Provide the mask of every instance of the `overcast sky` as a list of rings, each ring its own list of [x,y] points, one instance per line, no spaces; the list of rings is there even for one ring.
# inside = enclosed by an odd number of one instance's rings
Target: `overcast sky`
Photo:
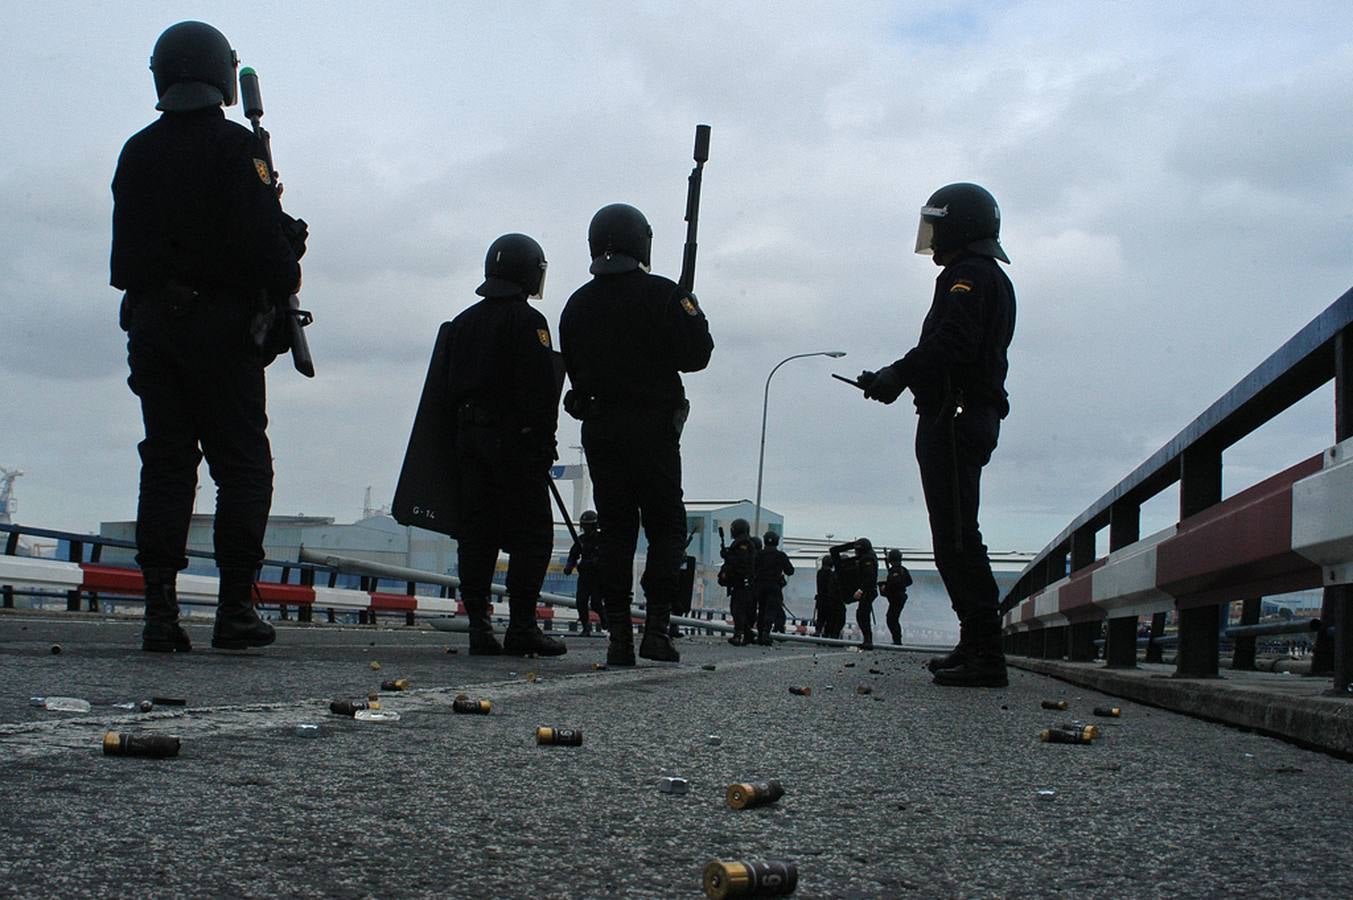
[[[551,266],[542,310],[554,330],[567,295],[587,278],[586,224],[597,207],[620,200],[645,210],[654,228],[654,271],[675,277],[680,267],[685,193],[695,123],[714,127],[705,178],[696,287],[717,344],[710,368],[685,379],[693,408],[682,446],[688,499],[753,498],[764,378],[788,354],[843,349],[848,357],[789,362],[772,380],[763,501],[795,536],[868,535],[881,545],[930,545],[912,450],[915,417],[908,398],[884,408],[827,377],[887,364],[914,345],[938,269],[912,251],[919,206],[941,184],[976,180],[997,196],[1020,309],[1008,383],[1013,405],[983,484],[982,526],[992,548],[1035,550],[1353,284],[1353,19],[1347,3],[1066,2],[270,3],[1,3],[0,98],[0,466],[19,469],[17,522],[78,531],[134,515],[141,425],[107,272],[112,173],[122,142],[156,115],[147,57],[162,28],[187,17],[214,23],[259,73],[287,210],[311,224],[303,292],[318,377],[306,381],[281,360],[269,370],[270,430],[277,466],[274,513],[358,517],[367,485],[380,505],[392,496],[436,328],[474,300],[486,246],[502,232],[524,231],[542,242]],[[1333,441],[1328,387],[1226,455],[1228,492],[1316,452]],[[561,461],[577,461],[578,425],[561,415]],[[1174,520],[1175,497],[1148,507],[1144,530]]]

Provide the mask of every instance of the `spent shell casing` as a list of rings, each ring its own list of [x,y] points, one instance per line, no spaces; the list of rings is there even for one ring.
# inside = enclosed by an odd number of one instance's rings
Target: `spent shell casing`
[[[1043,709],[1064,711],[1068,709],[1068,704],[1066,700],[1044,700],[1040,702]]]
[[[367,709],[380,709],[380,701],[368,700],[337,699],[330,702],[330,712],[339,715],[353,717],[358,710]]]
[[[583,742],[582,732],[579,730],[548,727],[537,727],[536,732],[536,740],[538,745],[570,746],[580,746]]]
[[[178,755],[181,744],[180,738],[173,736],[149,734],[136,734],[107,731],[103,738],[103,751],[105,755],[146,757],[151,758],[170,758]]]
[[[812,692],[812,688],[807,686],[800,687],[798,686],[791,686],[788,691],[792,694],[802,696],[810,696]]]
[[[465,714],[486,715],[490,714],[492,707],[491,701],[487,700],[475,700],[466,698],[464,699],[456,699],[453,703],[452,708],[454,713]]]
[[[661,792],[676,795],[686,795],[689,791],[689,784],[686,778],[678,776],[663,776],[659,782],[659,788]]]
[[[150,699],[153,704],[159,706],[185,706],[187,702],[185,698],[177,698],[153,696]]]
[[[1102,717],[1112,717],[1114,718],[1121,717],[1121,708],[1116,706],[1101,706],[1093,708],[1093,714]]]
[[[758,783],[731,783],[726,790],[726,801],[728,806],[734,809],[743,809],[757,807],[776,803],[784,794],[783,785],[777,780],[773,779]]]
[[[1062,727],[1043,730],[1039,736],[1041,741],[1052,743],[1079,744],[1091,744],[1097,735],[1097,730],[1092,726],[1081,726],[1079,727]]]
[[[702,882],[706,896],[715,900],[732,897],[761,896],[786,896],[793,893],[797,884],[797,868],[795,863],[780,861],[734,861],[712,860],[704,868]]]
[[[407,691],[410,687],[410,680],[406,678],[384,680],[381,684],[381,690],[389,692]]]

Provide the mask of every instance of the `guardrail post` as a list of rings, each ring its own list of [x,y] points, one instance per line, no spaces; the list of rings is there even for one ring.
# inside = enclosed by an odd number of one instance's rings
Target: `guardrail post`
[[[1255,663],[1257,638],[1253,636],[1233,638],[1232,670],[1254,671],[1256,667]],[[1261,611],[1262,598],[1256,597],[1244,599],[1240,625],[1253,625],[1258,623]]]
[[[416,595],[416,582],[409,580],[406,584],[406,595],[412,597]],[[410,610],[405,612],[406,625],[411,626],[415,625],[415,616],[414,611]]]
[[[1069,628],[1068,657],[1070,661],[1077,662],[1093,661],[1098,654],[1094,642],[1099,636],[1101,625],[1100,620],[1073,622]],[[1079,571],[1095,562],[1096,538],[1096,531],[1087,525],[1075,531],[1072,535],[1070,549],[1070,566],[1072,573]]]
[[[1333,639],[1320,634],[1317,639],[1311,674],[1327,674],[1333,677],[1332,695],[1349,696],[1353,693],[1353,585],[1336,585],[1325,588],[1322,604],[1321,620],[1332,624]],[[1337,442],[1353,438],[1353,326],[1348,326],[1336,334],[1333,344],[1334,352],[1335,437]]]
[[[1178,641],[1175,676],[1189,678],[1218,677],[1219,634],[1221,623],[1221,606],[1213,603],[1178,609]],[[1220,502],[1222,491],[1222,457],[1220,449],[1206,445],[1195,444],[1182,452],[1180,459],[1180,522]]]
[[[1109,617],[1106,629],[1105,662],[1107,668],[1135,668],[1137,664],[1137,636],[1138,616]],[[1111,552],[1136,542],[1140,537],[1140,505],[1126,501],[1118,501],[1110,507],[1109,548]]]
[[[315,577],[314,569],[310,568],[303,568],[299,570],[299,581],[302,586],[313,589]],[[299,622],[306,623],[311,623],[313,620],[313,604],[303,604],[299,606],[297,617]]]
[[[83,562],[83,542],[71,540],[69,546],[68,560],[77,564]],[[78,612],[80,608],[81,591],[77,588],[67,591],[67,611]]]
[[[1042,629],[1045,636],[1043,659],[1049,659],[1060,660],[1066,655],[1068,626],[1055,626]]]

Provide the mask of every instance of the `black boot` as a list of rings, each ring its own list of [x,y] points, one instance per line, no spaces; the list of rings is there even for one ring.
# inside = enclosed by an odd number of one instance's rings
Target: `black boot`
[[[872,629],[861,629],[862,633],[862,641],[859,649],[867,651],[875,649],[872,640]]]
[[[561,641],[546,636],[535,622],[536,597],[527,597],[521,598],[509,597],[510,621],[504,637],[502,650],[504,654],[518,656],[558,656],[567,653],[566,645]]]
[[[967,657],[966,649],[961,641],[958,645],[946,655],[930,658],[927,663],[927,667],[932,674],[944,669],[949,669],[961,665]]]
[[[636,666],[629,597],[626,596],[618,599],[608,597],[605,601],[609,631],[609,641],[607,653],[607,664],[614,666]]]
[[[662,601],[655,602],[651,597],[647,605],[645,623],[639,653],[640,657],[656,661],[679,662],[680,655],[673,643],[669,633],[670,619],[670,603]]]
[[[476,598],[465,597],[463,601],[466,610],[469,628],[469,655],[499,655],[504,651],[494,634],[489,599],[484,597]]]
[[[179,607],[177,603],[175,581],[177,570],[151,568],[142,571],[145,587],[145,616],[142,637],[142,650],[152,652],[191,652],[191,643],[189,637],[179,623]]]
[[[942,668],[934,673],[933,682],[940,685],[966,687],[1008,687],[1008,678],[1004,654],[998,645],[986,645],[967,654],[958,665],[950,668]]]
[[[253,606],[254,582],[254,569],[221,569],[219,575],[218,607],[213,632],[212,647],[218,649],[240,650],[248,648],[266,646],[273,643],[276,635],[273,627],[259,617]]]

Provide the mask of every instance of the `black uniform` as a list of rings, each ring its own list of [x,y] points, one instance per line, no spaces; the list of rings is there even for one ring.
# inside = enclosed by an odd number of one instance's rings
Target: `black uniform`
[[[793,575],[794,569],[787,555],[776,547],[764,547],[756,553],[754,584],[758,639],[761,644],[771,644],[770,634],[783,610],[783,588],[786,576]]]
[[[756,604],[754,588],[757,549],[750,537],[735,539],[732,544],[721,552],[723,563],[720,570],[720,583],[728,590],[730,610],[733,618],[734,632],[732,642],[738,644],[752,644],[756,624]]]
[[[271,503],[273,471],[266,425],[264,358],[251,342],[250,319],[264,307],[267,292],[290,293],[300,282],[297,253],[284,234],[282,212],[263,149],[250,130],[227,120],[219,105],[188,112],[167,112],[125,143],[112,184],[114,202],[110,284],[125,291],[121,320],[128,333],[129,383],[141,402],[146,438],[138,445],[142,462],[137,518],[137,561],[143,569],[179,570],[187,566],[186,545],[200,461],[205,456],[217,488],[214,541],[218,567],[250,576],[264,556],[263,537]]]
[[[856,622],[862,634],[862,644],[866,647],[872,647],[873,600],[877,597],[878,565],[877,557],[872,550],[858,553],[858,563],[859,583],[857,587],[860,596],[856,599],[853,594],[842,599],[848,602],[855,598],[858,602],[856,609]]]
[[[596,527],[583,526],[571,548],[564,569],[566,575],[577,569],[578,575],[575,596],[577,604],[577,614],[584,634],[591,633],[590,610],[598,613],[601,627],[605,627],[605,612],[597,587],[597,562],[600,545],[600,534]]]
[[[570,410],[582,418],[581,438],[590,469],[601,536],[600,587],[614,635],[628,621],[633,558],[641,523],[648,541],[647,560],[641,582],[651,611],[669,612],[676,599],[686,537],[679,438],[689,408],[679,372],[697,372],[707,366],[713,347],[706,318],[693,297],[669,279],[636,269],[621,273],[597,275],[571,295],[560,317],[561,346],[572,389]]]
[[[999,594],[978,522],[981,471],[996,446],[1001,421],[1010,411],[1004,383],[1008,367],[1007,350],[1013,335],[1016,307],[1013,285],[996,261],[989,257],[968,252],[944,267],[937,279],[933,303],[925,319],[918,345],[892,366],[913,392],[918,416],[915,449],[931,527],[936,564],[961,625],[960,646],[998,647],[1000,634]]]
[[[554,457],[559,385],[547,321],[523,296],[485,297],[452,320],[449,341],[448,396],[456,412],[456,436],[453,463],[458,479],[458,551],[461,592],[465,598],[487,598],[500,548],[510,554],[506,588],[513,603],[537,602],[553,546],[553,529],[547,480]]]
[[[907,600],[907,588],[914,582],[909,571],[903,564],[888,564],[882,592],[888,602],[886,620],[894,644],[901,644],[902,634],[900,616]]]

